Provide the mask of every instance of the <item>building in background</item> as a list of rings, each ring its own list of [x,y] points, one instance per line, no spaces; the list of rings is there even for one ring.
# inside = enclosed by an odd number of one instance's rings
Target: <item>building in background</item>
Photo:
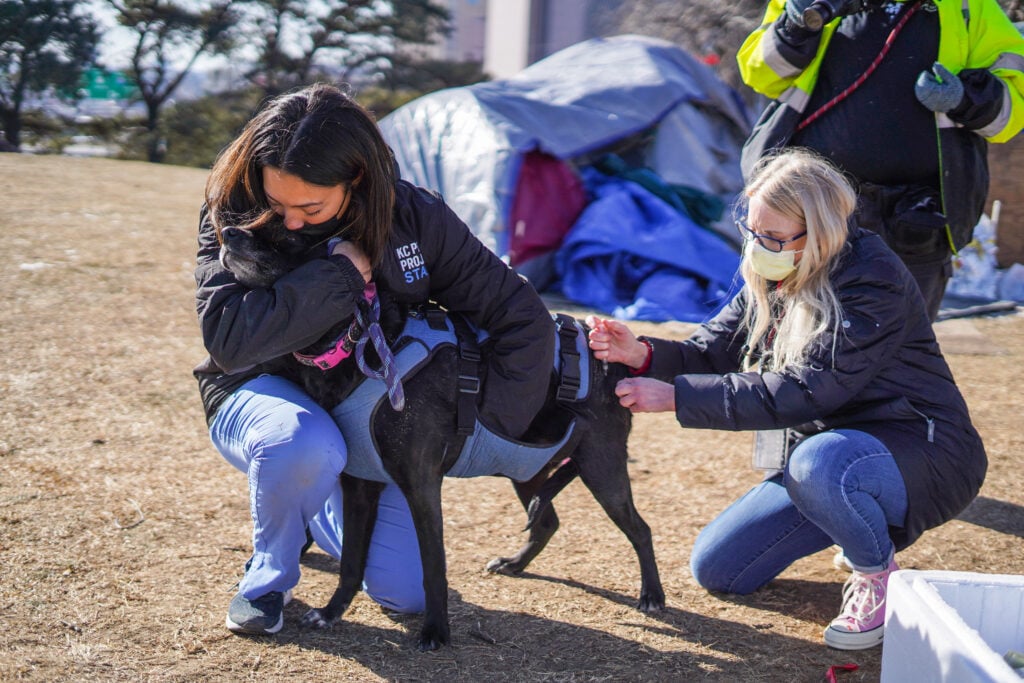
[[[418,53],[428,58],[456,62],[467,61],[483,63],[483,70],[493,78],[505,78],[513,75],[527,66],[568,46],[595,37],[615,34],[615,13],[625,0],[446,0],[445,4],[451,15],[451,34],[426,48],[418,48]]]
[[[434,44],[421,51],[425,57],[442,61],[484,63],[485,28],[488,5],[488,0],[442,0],[438,3],[445,5],[451,15],[451,32],[448,36],[442,37]]]
[[[508,78],[529,65],[568,46],[591,38],[615,34],[615,13],[625,0],[487,0],[484,43],[484,70],[493,78]]]

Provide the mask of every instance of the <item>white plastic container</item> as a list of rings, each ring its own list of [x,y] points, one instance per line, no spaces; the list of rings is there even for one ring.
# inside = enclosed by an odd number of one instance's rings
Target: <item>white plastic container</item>
[[[904,683],[908,681],[971,683],[978,682],[1021,683],[1024,679],[1003,660],[1006,651],[1024,652],[1024,576],[942,571],[899,570],[890,575],[887,594],[885,631],[881,667],[881,683]]]

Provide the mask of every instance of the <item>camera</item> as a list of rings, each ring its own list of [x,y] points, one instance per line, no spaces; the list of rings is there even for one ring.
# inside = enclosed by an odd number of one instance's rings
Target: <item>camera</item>
[[[815,0],[803,13],[802,17],[805,27],[813,31],[818,31],[825,25],[837,17],[856,13],[865,9],[866,3],[862,0]]]

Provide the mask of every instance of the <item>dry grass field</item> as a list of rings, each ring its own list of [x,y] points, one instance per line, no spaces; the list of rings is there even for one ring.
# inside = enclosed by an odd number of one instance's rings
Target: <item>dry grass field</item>
[[[844,575],[833,569],[828,551],[800,561],[762,591],[744,598],[712,595],[696,586],[688,570],[690,546],[701,527],[759,478],[749,466],[750,434],[684,431],[668,416],[639,416],[631,440],[631,473],[637,505],[652,528],[669,607],[653,617],[634,611],[640,576],[631,547],[578,482],[557,499],[563,528],[523,578],[487,575],[486,561],[519,546],[525,517],[507,481],[497,479],[449,480],[444,487],[453,646],[423,655],[414,646],[420,619],[387,614],[361,594],[341,625],[327,632],[301,630],[296,623],[307,607],[324,603],[336,581],[336,563],[317,549],[308,554],[284,629],[274,637],[249,638],[232,635],[223,626],[225,610],[251,548],[245,477],[226,464],[209,443],[191,370],[203,355],[192,302],[195,231],[205,174],[199,170],[127,162],[0,154],[4,214],[0,224],[0,540],[0,680],[139,681],[330,680],[395,681],[820,681],[830,665],[852,662],[861,667],[840,681],[875,681],[879,678],[881,649],[846,654],[823,646],[819,631],[838,610]],[[930,533],[897,557],[903,567],[1024,574],[1024,498],[1020,477],[1024,469],[1024,316],[1008,316],[941,322],[936,329],[990,453],[989,475],[980,498],[957,519]],[[645,333],[682,337],[688,325],[639,325]]]

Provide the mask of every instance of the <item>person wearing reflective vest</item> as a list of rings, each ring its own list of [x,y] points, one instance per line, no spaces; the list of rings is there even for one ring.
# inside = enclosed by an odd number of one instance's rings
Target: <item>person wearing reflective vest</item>
[[[745,176],[767,150],[786,146],[805,146],[825,155],[853,178],[859,195],[855,222],[882,235],[911,271],[924,296],[930,318],[935,320],[952,267],[951,255],[968,243],[984,208],[989,185],[987,142],[1007,142],[1024,127],[1024,38],[995,0],[825,0],[836,9],[836,16],[821,27],[808,20],[820,5],[808,0],[770,0],[761,25],[748,36],[737,55],[742,79],[754,90],[771,98],[745,145],[742,160]]]

